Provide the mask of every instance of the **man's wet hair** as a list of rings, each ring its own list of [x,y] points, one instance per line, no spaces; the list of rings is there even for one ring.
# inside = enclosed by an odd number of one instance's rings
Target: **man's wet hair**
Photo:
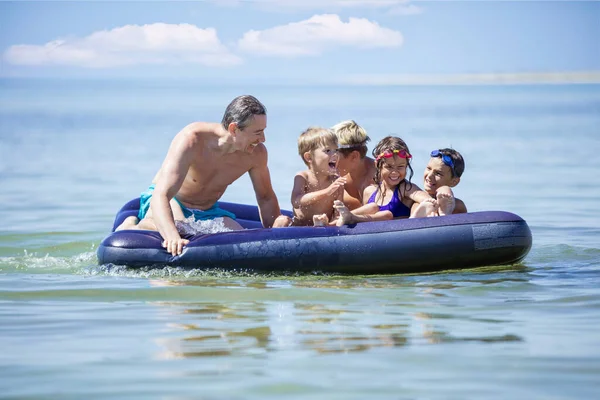
[[[226,130],[231,123],[236,123],[239,129],[245,129],[251,122],[255,115],[266,115],[266,108],[256,97],[249,95],[243,95],[235,98],[231,102],[227,107],[224,113],[222,121],[222,125]]]

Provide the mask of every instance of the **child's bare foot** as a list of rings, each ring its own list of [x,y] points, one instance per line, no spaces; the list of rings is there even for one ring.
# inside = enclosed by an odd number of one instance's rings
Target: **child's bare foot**
[[[328,218],[326,214],[321,214],[319,215],[314,215],[313,218],[313,225],[316,227],[322,227],[327,226],[328,222],[329,222]]]
[[[437,211],[438,207],[437,201],[432,198],[431,199],[427,199],[420,203],[411,217],[412,218],[422,218],[431,216],[435,216]]]
[[[292,218],[289,217],[285,215],[281,215],[276,218],[276,219],[273,224],[273,228],[287,227],[291,226],[292,222]]]
[[[116,231],[134,229],[136,228],[139,221],[139,219],[135,216],[129,216],[123,221],[121,225],[120,225],[114,230]]]
[[[449,187],[445,186],[438,189],[436,194],[437,200],[439,207],[438,211],[440,216],[445,215],[450,215],[453,213],[455,206],[455,199],[452,191]]]
[[[339,215],[339,217],[335,224],[338,226],[340,226],[353,223],[353,215],[351,212],[343,202],[339,200],[335,200],[334,203],[334,208],[338,211]]]

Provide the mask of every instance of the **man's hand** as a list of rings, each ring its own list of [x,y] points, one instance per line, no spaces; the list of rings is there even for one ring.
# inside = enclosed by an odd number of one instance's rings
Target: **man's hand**
[[[170,253],[174,256],[179,255],[182,253],[183,246],[187,245],[189,242],[189,240],[180,238],[176,238],[174,239],[166,239],[162,242],[162,246]]]

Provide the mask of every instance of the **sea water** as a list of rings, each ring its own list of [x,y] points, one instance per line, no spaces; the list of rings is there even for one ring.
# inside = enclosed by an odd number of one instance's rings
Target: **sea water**
[[[0,398],[305,398],[339,399],[390,398],[514,398],[541,399],[594,398],[600,391],[600,183],[600,85],[418,86],[215,86],[179,81],[58,80],[52,79],[0,79]],[[371,150],[385,135],[401,136],[412,150],[413,182],[420,185],[430,150],[450,146],[462,152],[467,168],[455,192],[471,211],[506,210],[522,216],[532,228],[533,248],[522,264],[429,274],[382,276],[338,276],[319,273],[282,275],[166,268],[133,270],[117,266],[98,266],[95,252],[100,241],[109,233],[116,210],[147,187],[164,158],[173,135],[192,121],[219,121],[228,102],[239,94],[255,94],[268,108],[267,144],[272,182],[282,208],[289,209],[294,174],[305,167],[296,151],[297,136],[310,125],[328,126],[352,118],[368,130]],[[232,184],[222,200],[255,205],[251,182],[247,176]]]

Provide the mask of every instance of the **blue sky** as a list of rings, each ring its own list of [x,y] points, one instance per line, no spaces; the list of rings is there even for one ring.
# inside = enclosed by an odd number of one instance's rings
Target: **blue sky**
[[[0,76],[79,77],[190,77],[208,81],[287,81],[312,82],[393,81],[397,76],[475,74],[520,74],[600,72],[600,1],[517,1],[297,0],[207,1],[153,1],[109,2],[105,1],[37,2],[0,2],[0,50],[2,54]]]

